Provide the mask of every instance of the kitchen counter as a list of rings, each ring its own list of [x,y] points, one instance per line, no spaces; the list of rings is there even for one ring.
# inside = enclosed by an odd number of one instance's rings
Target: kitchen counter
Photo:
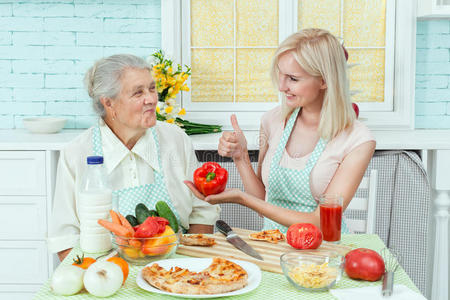
[[[377,130],[372,132],[377,142],[377,150],[383,150],[398,149],[437,150],[450,149],[450,130],[401,130],[395,131]],[[60,150],[69,142],[85,130],[83,129],[67,129],[55,134],[34,134],[24,129],[5,129],[0,131],[0,144],[1,150]],[[196,135],[191,136],[195,150],[216,150],[221,133],[214,134]],[[247,138],[249,150],[258,150],[259,138],[258,131],[243,131]]]

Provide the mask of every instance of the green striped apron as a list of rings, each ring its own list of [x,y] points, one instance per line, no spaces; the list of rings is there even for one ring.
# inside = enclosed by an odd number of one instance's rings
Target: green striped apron
[[[269,173],[267,195],[267,199],[268,203],[281,207],[296,211],[309,213],[315,211],[318,205],[311,192],[310,187],[310,175],[311,171],[317,162],[320,156],[326,147],[327,141],[322,138],[320,138],[308,160],[305,167],[301,170],[285,168],[280,166],[280,162],[288,140],[291,134],[293,126],[297,118],[300,108],[296,108],[291,115],[283,131],[283,133],[272,159]],[[271,229],[278,229],[285,234],[288,228],[268,218],[264,218],[264,230]],[[345,222],[342,222],[342,226],[341,231],[344,233],[348,232]]]

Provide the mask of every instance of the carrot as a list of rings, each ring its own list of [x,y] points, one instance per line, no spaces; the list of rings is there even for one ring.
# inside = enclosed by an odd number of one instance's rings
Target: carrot
[[[122,225],[121,221],[118,215],[115,211],[111,210],[110,209],[110,213],[112,221],[112,222],[118,224],[118,225]]]
[[[132,237],[134,237],[135,232],[133,227],[132,226],[129,222],[121,213],[117,212],[117,214],[122,224],[122,226],[125,226],[129,231]],[[131,239],[128,241],[130,245],[131,246],[139,250],[142,244],[138,239]]]
[[[117,235],[123,237],[131,237],[131,234],[129,230],[125,227],[121,225],[114,223],[101,219],[100,219],[97,221],[99,225],[100,225]]]
[[[118,247],[128,245],[128,241],[125,239],[121,239],[123,238],[116,237],[115,239],[117,244],[120,246]]]
[[[121,214],[118,212],[116,213],[119,219],[120,219],[121,225],[125,227],[131,232],[132,236],[134,236],[134,232],[135,233],[133,228],[126,218]]]

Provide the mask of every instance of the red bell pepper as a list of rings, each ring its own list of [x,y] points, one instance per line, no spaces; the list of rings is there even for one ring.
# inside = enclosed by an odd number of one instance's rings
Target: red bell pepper
[[[220,193],[224,191],[226,186],[228,177],[228,173],[226,169],[222,168],[218,163],[214,162],[205,162],[200,168],[196,169],[193,176],[194,178],[194,183],[196,187],[202,194],[206,196]]]
[[[134,236],[136,238],[149,238],[154,236],[160,233],[164,232],[165,228],[169,223],[167,219],[160,217],[148,217],[138,228]]]

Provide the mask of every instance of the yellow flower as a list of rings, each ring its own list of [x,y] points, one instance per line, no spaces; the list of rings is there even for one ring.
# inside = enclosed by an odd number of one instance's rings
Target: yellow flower
[[[156,112],[159,113],[160,113],[160,107],[158,106],[156,106]]]
[[[172,75],[173,71],[172,67],[169,67],[167,71],[170,75],[171,73]]]
[[[165,109],[165,113],[169,114],[170,113],[172,112],[173,108],[173,106],[167,106]]]
[[[185,108],[183,108],[179,111],[178,115],[185,115],[186,113],[186,112]]]
[[[174,119],[172,118],[165,121],[168,123],[174,123]]]
[[[185,85],[181,86],[181,90],[184,91],[189,91],[189,87],[188,86],[184,84]]]
[[[170,84],[172,86],[176,84],[176,80],[172,77],[169,77],[167,81],[169,85]]]

